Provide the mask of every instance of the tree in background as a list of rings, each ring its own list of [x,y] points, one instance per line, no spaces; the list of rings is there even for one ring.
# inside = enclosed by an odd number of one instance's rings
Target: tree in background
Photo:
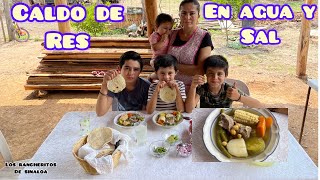
[[[237,19],[242,6],[245,4],[252,4],[253,0],[213,0],[211,1],[219,4],[223,4],[225,5],[227,4],[231,6],[232,8],[232,20]],[[223,26],[222,26],[225,31],[226,35],[226,45],[229,46],[229,36],[228,31],[229,29],[232,25],[232,23],[227,21],[219,20],[222,24],[223,22]],[[242,27],[251,27],[254,25],[254,21],[252,20],[243,20],[242,23]]]
[[[211,1],[219,4],[227,4],[231,6],[232,8],[232,12],[233,18],[231,19],[236,19],[238,17],[238,13],[240,12],[241,7],[245,4],[252,4],[253,0],[213,0]]]
[[[86,7],[87,15],[85,20],[81,22],[78,23],[74,22],[71,23],[71,26],[77,30],[79,32],[84,32],[88,33],[93,36],[98,36],[100,35],[107,30],[106,23],[97,22],[95,19],[94,12],[94,10],[96,5],[97,4],[93,3],[92,4]],[[111,4],[107,2],[106,5],[110,5]]]

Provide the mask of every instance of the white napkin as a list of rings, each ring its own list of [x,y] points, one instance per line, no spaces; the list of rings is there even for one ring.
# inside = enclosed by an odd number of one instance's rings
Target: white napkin
[[[131,140],[131,139],[128,135],[121,133],[118,131],[114,129],[112,129],[113,134],[113,138],[111,142],[111,144],[114,144],[119,141],[119,145],[116,150],[116,151],[112,152],[114,153],[118,150],[123,153],[124,156],[127,161],[129,159],[126,157],[129,157],[128,154],[130,152],[129,147],[129,143]]]
[[[97,173],[101,174],[112,173],[113,171],[113,160],[111,155],[100,157],[102,158],[96,158],[96,155],[100,152],[93,152],[85,156],[84,160],[88,162],[90,165],[91,166],[96,169]]]
[[[109,172],[113,173],[113,164],[112,155],[104,156],[100,158],[96,158],[97,154],[104,149],[110,148],[110,146],[106,145],[102,148],[100,150],[96,150],[90,147],[91,146],[87,143],[80,148],[78,152],[78,156],[88,162],[92,167],[96,169],[99,174],[105,174]],[[112,129],[113,137],[110,143],[115,145],[119,140],[119,145],[116,150],[112,153],[114,153],[117,151],[121,151],[127,161],[129,151],[128,145],[131,140],[131,138],[127,135],[123,134],[116,130]]]
[[[81,157],[79,158],[84,159],[85,156],[91,153],[95,152],[99,153],[102,150],[111,148],[112,147],[108,144],[107,144],[102,148],[98,150],[94,149],[91,147],[90,146],[87,142],[86,144],[81,147],[78,151],[78,157]]]

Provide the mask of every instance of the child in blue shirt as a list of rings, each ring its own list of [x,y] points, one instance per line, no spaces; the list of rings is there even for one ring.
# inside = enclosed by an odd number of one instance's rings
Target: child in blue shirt
[[[132,51],[125,52],[120,58],[118,70],[111,70],[106,72],[103,79],[96,106],[96,112],[98,116],[102,116],[108,111],[112,104],[114,98],[118,99],[117,110],[120,111],[133,111],[144,110],[147,103],[148,91],[150,84],[149,82],[139,77],[143,67],[142,57],[136,52]],[[122,91],[118,93],[114,93],[108,90],[107,85],[108,81],[109,81],[116,77],[119,73],[124,77],[126,84],[126,88]]]

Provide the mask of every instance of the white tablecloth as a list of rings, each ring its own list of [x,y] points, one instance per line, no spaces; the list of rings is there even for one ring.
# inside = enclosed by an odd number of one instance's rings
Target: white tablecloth
[[[122,158],[118,167],[115,168],[113,174],[101,175],[90,175],[85,172],[73,156],[71,151],[74,143],[80,138],[79,133],[79,112],[68,112],[60,121],[52,132],[34,155],[30,162],[56,162],[57,167],[29,167],[24,169],[47,169],[47,174],[28,174],[23,171],[19,178],[24,179],[72,178],[77,179],[136,179],[210,179],[272,179],[317,179],[317,168],[308,155],[297,142],[290,133],[288,133],[289,147],[287,162],[279,162],[269,167],[263,167],[245,163],[198,162],[192,162],[192,156],[187,158],[177,157],[173,147],[170,151],[168,155],[162,158],[155,158],[149,152],[149,144],[154,140],[162,139],[161,135],[164,129],[158,127],[151,122],[151,116],[147,116],[148,124],[148,144],[144,146],[140,146],[133,149],[134,158],[128,163]],[[104,116],[91,121],[91,128],[102,126],[108,126],[119,130],[113,123],[114,117],[121,112],[109,112]],[[195,121],[204,122],[206,117],[213,109],[196,109],[190,116],[194,117]],[[187,136],[188,121],[184,121],[177,130],[183,132],[185,139]],[[210,158],[214,161],[214,158],[207,153],[202,156],[198,156],[205,159]],[[131,133],[130,130],[122,130],[122,132]],[[206,152],[204,147],[199,153]],[[275,116],[281,115],[274,113]],[[197,138],[194,137],[193,143]],[[204,159],[197,159],[201,161]]]

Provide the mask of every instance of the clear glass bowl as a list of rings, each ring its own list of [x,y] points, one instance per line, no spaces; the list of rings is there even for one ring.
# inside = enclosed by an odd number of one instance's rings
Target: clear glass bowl
[[[167,154],[168,154],[170,148],[170,144],[165,141],[161,140],[157,140],[159,141],[155,141],[151,143],[149,149],[150,149],[150,153],[154,156],[159,158],[163,157]]]
[[[181,136],[179,132],[174,130],[172,130],[170,131],[164,132],[162,135],[163,139],[171,145],[169,146],[174,146],[181,142]]]
[[[179,155],[183,157],[187,157],[191,155],[192,153],[192,144],[190,143],[181,143],[177,145],[176,150]]]

